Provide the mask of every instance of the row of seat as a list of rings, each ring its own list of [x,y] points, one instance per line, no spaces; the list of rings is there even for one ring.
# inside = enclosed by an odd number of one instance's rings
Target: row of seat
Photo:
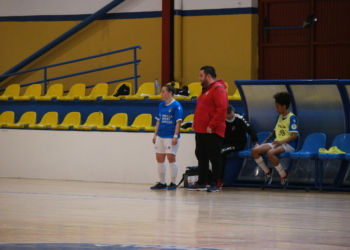
[[[81,114],[78,112],[69,112],[64,118],[62,123],[58,124],[58,112],[49,112],[44,115],[39,123],[37,123],[37,117],[36,112],[30,111],[23,114],[17,123],[14,122],[15,115],[13,111],[5,111],[0,116],[0,128],[6,128],[21,129],[25,128],[34,129],[43,129],[66,130],[72,129],[77,130],[90,130],[111,131],[115,131],[119,130],[124,131],[155,131],[155,127],[152,126],[152,115],[148,114],[141,114],[136,117],[131,126],[128,126],[128,115],[125,113],[118,113],[113,116],[108,124],[104,126],[104,116],[102,112],[95,112],[90,114],[84,124],[81,124]],[[185,118],[184,122],[193,121],[193,115],[190,115]],[[181,132],[192,132],[192,127],[187,129],[181,129]]]
[[[279,155],[278,154],[278,158],[289,158],[295,160],[315,160],[315,188],[322,189],[323,177],[323,161],[327,160],[331,161],[336,160],[343,160],[350,161],[350,134],[342,134],[335,137],[332,143],[332,147],[336,146],[342,151],[347,152],[344,154],[322,153],[318,152],[320,148],[325,148],[326,144],[326,135],[323,133],[314,133],[307,136],[305,140],[301,149],[298,144],[295,152],[285,152]],[[254,146],[252,144],[250,148],[239,152],[235,155],[244,158],[248,158],[252,159],[251,150]],[[258,134],[258,143],[260,144],[266,139],[270,132],[263,132]],[[319,161],[321,162],[319,165]],[[299,142],[296,143],[299,144]]]
[[[53,100],[64,101],[72,101],[76,100],[87,101],[94,101],[100,98],[105,101],[112,100],[116,101],[121,99],[130,100],[142,100],[146,98],[153,100],[161,100],[161,95],[154,95],[155,91],[154,84],[153,82],[147,82],[142,84],[135,95],[130,94],[122,96],[115,96],[119,89],[124,84],[129,87],[131,93],[132,93],[132,84],[128,82],[122,82],[117,85],[112,95],[108,95],[108,83],[99,83],[94,86],[89,96],[85,96],[86,88],[85,83],[78,83],[73,85],[65,97],[63,94],[63,84],[59,83],[51,85],[44,96],[41,95],[42,89],[41,84],[37,84],[29,85],[22,97],[20,94],[20,84],[15,84],[9,85],[5,90],[4,94],[0,97],[0,101],[7,101],[11,100],[18,101],[27,101],[31,100],[42,101],[49,101]],[[189,92],[189,96],[175,96],[175,99],[182,101],[189,101],[196,97],[202,92],[201,82],[195,82],[188,85]],[[234,95],[228,96],[229,100],[242,100],[237,89]],[[175,82],[175,88],[180,88],[179,83]]]

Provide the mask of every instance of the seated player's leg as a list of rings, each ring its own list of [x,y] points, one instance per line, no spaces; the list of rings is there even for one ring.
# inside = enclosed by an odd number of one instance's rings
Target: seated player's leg
[[[268,151],[272,149],[272,145],[270,144],[263,144],[256,147],[255,146],[252,150],[252,155],[254,159],[261,169],[264,171],[265,175],[265,183],[269,185],[271,184],[272,180],[273,173],[273,169],[268,168],[265,163],[262,157],[261,158],[261,154],[267,153]]]
[[[254,159],[257,159],[261,157],[261,153],[262,154],[266,153],[272,148],[270,144],[262,144],[258,146],[251,149],[251,152]]]
[[[280,154],[286,151],[285,149],[286,148],[281,145],[282,146],[279,146],[270,150],[267,154],[268,157],[271,162],[279,173],[281,180],[281,184],[284,185],[286,184],[287,177],[288,175],[281,165],[277,157],[275,156],[278,154]]]

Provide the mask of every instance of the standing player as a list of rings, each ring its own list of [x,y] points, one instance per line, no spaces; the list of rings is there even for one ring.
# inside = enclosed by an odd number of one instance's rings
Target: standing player
[[[157,121],[154,136],[152,141],[155,145],[156,159],[158,163],[158,168],[157,168],[160,181],[156,185],[151,187],[152,190],[164,189],[171,190],[176,190],[176,180],[178,169],[178,165],[176,161],[176,155],[180,141],[180,133],[179,133],[182,120],[183,112],[181,104],[173,98],[176,89],[170,85],[166,85],[162,87],[161,96],[164,101],[160,103],[156,117]],[[171,182],[169,186],[166,185],[166,167],[165,158],[167,157],[169,163],[171,176]]]
[[[200,69],[199,77],[202,87],[202,92],[198,97],[194,117],[193,127],[195,132],[195,139],[196,145],[195,154],[197,158],[199,171],[198,180],[195,184],[189,187],[189,190],[205,190],[209,192],[216,192],[219,190],[218,183],[222,165],[221,152],[222,143],[225,133],[226,124],[225,122],[228,103],[226,88],[224,81],[220,79],[216,80],[216,70],[211,66],[205,66]],[[209,160],[212,164],[212,177],[210,187],[206,188],[206,183],[208,179],[209,167]]]
[[[295,115],[288,110],[291,100],[291,95],[287,92],[281,92],[274,95],[276,111],[279,114],[277,122],[274,130],[266,139],[261,145],[253,148],[252,151],[252,155],[258,165],[262,168],[265,173],[265,182],[269,185],[271,184],[274,170],[273,168],[268,168],[260,154],[266,153],[269,160],[273,164],[280,175],[281,185],[286,186],[288,185],[288,172],[283,169],[276,155],[285,152],[291,152],[295,151],[296,144],[296,140],[298,135],[298,130],[297,119]],[[265,143],[274,137],[276,137],[274,141],[270,143]]]

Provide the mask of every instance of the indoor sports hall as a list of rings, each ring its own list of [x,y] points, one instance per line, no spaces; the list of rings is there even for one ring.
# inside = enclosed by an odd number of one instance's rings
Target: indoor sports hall
[[[252,249],[304,249],[331,250],[350,249],[350,38],[350,0],[63,0],[0,0],[0,153],[0,250],[53,249],[177,249],[181,250]],[[277,114],[273,97],[275,93],[288,92],[292,98],[289,109],[297,116],[299,127],[295,151],[279,154],[278,159],[289,174],[287,186],[282,186],[278,173],[274,173],[270,186],[264,182],[264,173],[252,157],[253,144],[249,136],[244,150],[230,154],[227,159],[222,188],[218,192],[190,191],[187,184],[199,175],[185,176],[186,168],[197,166],[195,133],[191,126],[202,86],[198,73],[203,65],[215,66],[218,78],[224,80],[229,104],[255,128],[260,144],[274,130]],[[176,190],[150,190],[158,180],[156,155],[152,141],[156,128],[157,111],[162,99],[160,88],[170,84],[182,92],[174,97],[183,107],[183,126],[180,130],[181,141],[176,157],[178,169]],[[170,172],[167,166],[166,179],[169,184]],[[268,167],[274,166],[262,155]]]

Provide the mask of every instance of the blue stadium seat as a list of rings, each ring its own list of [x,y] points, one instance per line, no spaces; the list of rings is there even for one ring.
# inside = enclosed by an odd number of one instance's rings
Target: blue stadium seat
[[[350,134],[342,134],[337,136],[336,136],[332,143],[332,147],[335,146],[336,146],[342,151],[347,152],[345,153],[350,153]],[[347,154],[343,154],[325,153],[320,153],[319,152],[318,157],[320,160],[341,160],[345,159],[346,155]]]
[[[349,161],[350,161],[350,153],[348,153],[345,155],[345,159]]]
[[[326,135],[323,133],[314,133],[309,135],[308,135],[304,142],[302,149],[299,151],[290,153],[290,158],[295,159],[311,159],[317,157],[319,148],[324,148],[326,143]]]

